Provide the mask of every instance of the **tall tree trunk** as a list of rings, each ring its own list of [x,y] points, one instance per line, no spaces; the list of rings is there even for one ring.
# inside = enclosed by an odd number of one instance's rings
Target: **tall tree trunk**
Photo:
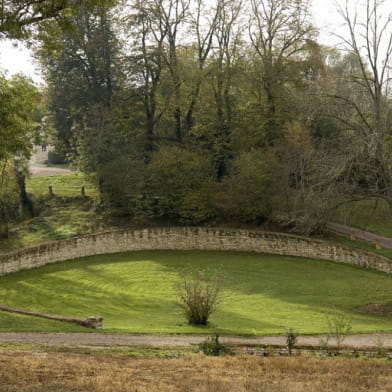
[[[19,192],[19,199],[21,215],[22,219],[25,218],[30,218],[34,216],[34,206],[32,201],[28,195],[26,191],[25,180],[25,175],[22,169],[15,164],[14,169],[15,177]]]

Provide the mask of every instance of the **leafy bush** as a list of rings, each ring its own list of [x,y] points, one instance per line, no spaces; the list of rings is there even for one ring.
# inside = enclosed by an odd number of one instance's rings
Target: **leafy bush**
[[[279,198],[281,191],[283,181],[282,172],[278,164],[270,153],[268,157],[265,152],[255,150],[248,152],[242,153],[234,160],[230,175],[225,183],[226,187],[226,214],[242,221],[257,222],[267,219],[275,208],[277,203],[280,203]]]
[[[181,275],[181,280],[179,286],[179,295],[180,299],[179,303],[183,310],[186,318],[191,325],[207,325],[209,317],[214,310],[218,302],[220,292],[222,287],[223,277],[220,271],[209,272],[205,270],[192,271],[191,269],[187,268]]]
[[[132,156],[125,155],[123,156],[117,156],[112,159],[107,161],[101,166],[94,179],[100,192],[100,198],[104,205],[110,208],[112,214],[120,216],[129,215],[138,215],[141,208],[146,216],[150,211],[145,205],[140,205],[143,201],[143,193],[145,166],[144,162],[140,159],[133,158]]]
[[[232,355],[233,353],[231,349],[226,345],[219,342],[219,337],[220,336],[216,335],[214,337],[210,337],[208,338],[204,341],[199,344],[199,349],[205,354],[203,355],[211,356]]]
[[[297,340],[298,334],[297,334],[290,328],[289,327],[286,331],[285,335],[286,337],[286,343],[289,353],[290,357],[292,354],[292,350],[296,344],[297,342]]]
[[[214,212],[209,202],[209,191],[210,185],[213,181],[213,170],[208,156],[203,156],[195,152],[175,147],[163,147],[153,154],[151,163],[148,165],[146,175],[146,186],[145,190],[146,198],[154,201],[154,215],[157,217],[173,218],[187,224],[196,224],[206,220],[213,216]]]

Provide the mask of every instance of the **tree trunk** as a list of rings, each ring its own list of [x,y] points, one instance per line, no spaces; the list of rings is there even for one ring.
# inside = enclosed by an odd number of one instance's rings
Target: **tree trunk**
[[[22,169],[16,166],[14,168],[16,183],[18,187],[19,191],[19,198],[21,214],[21,218],[30,218],[34,216],[34,206],[32,201],[28,195],[26,191],[25,182],[25,176]]]

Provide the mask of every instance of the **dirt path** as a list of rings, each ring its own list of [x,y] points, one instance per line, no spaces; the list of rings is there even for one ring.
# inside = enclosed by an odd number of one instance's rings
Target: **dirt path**
[[[31,177],[35,177],[48,176],[65,174],[74,173],[71,170],[63,168],[44,166],[31,164],[29,170],[30,168]]]
[[[375,244],[379,244],[382,247],[388,249],[392,249],[392,238],[385,237],[353,227],[343,225],[338,223],[328,222],[327,225],[328,229],[332,231],[337,233],[351,236],[355,236],[357,239],[361,239]]]
[[[0,343],[14,342],[15,343],[33,343],[59,346],[63,345],[68,346],[130,346],[139,345],[158,346],[185,346],[197,344],[206,339],[206,336],[166,335],[143,335],[121,334],[91,333],[25,333],[7,332],[5,333],[0,333]],[[392,349],[392,333],[382,333],[380,334],[364,334],[347,336],[343,344],[352,347],[377,347],[377,341],[383,342],[383,347]],[[285,338],[282,336],[266,336],[259,338],[221,337],[220,342],[242,345],[255,345],[260,344],[285,345]],[[321,336],[300,336],[297,344],[305,346],[319,346]],[[329,344],[334,345],[334,339],[331,339]]]

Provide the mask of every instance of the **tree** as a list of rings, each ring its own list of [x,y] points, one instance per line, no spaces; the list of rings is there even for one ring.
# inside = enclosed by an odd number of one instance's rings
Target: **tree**
[[[31,31],[32,27],[42,21],[58,17],[60,14],[71,2],[70,0],[43,0],[39,1],[35,0],[3,0],[0,4],[0,39],[5,38],[27,38]]]
[[[352,7],[349,0],[347,0],[345,8],[340,8],[339,12],[344,21],[349,33],[348,38],[341,37],[348,51],[353,58],[353,67],[348,80],[352,87],[345,91],[338,91],[333,97],[338,105],[350,111],[351,116],[338,116],[345,127],[349,139],[355,146],[353,157],[354,164],[350,164],[351,178],[367,196],[377,197],[386,200],[392,213],[392,111],[391,88],[392,46],[392,13],[388,11],[386,1],[380,0],[365,0],[363,13]]]
[[[223,196],[223,209],[226,215],[241,221],[256,223],[260,223],[269,219],[273,211],[277,209],[279,205],[279,196],[282,197],[285,184],[285,173],[284,166],[280,164],[272,153],[259,150],[251,150],[253,151],[239,153],[231,163],[229,175],[224,182],[226,192]]]
[[[152,155],[152,160],[146,170],[146,185],[144,191],[147,205],[151,208],[152,216],[175,220],[184,223],[196,224],[206,221],[214,215],[213,209],[209,202],[209,194],[211,185],[214,177],[209,157],[206,153],[202,154],[185,149],[175,145],[173,146],[163,146]]]
[[[25,164],[30,155],[35,124],[34,113],[40,98],[37,88],[33,85],[31,81],[20,75],[16,75],[11,80],[7,80],[4,76],[0,76],[0,140],[2,141],[0,145],[0,220],[2,223],[0,226],[0,235],[6,235],[8,230],[8,224],[11,219],[15,219],[26,216],[32,217],[33,211],[33,206],[31,201],[26,192],[25,185]]]
[[[81,1],[71,0],[4,0],[0,2],[0,39],[8,38],[21,39],[28,39],[32,34],[37,32],[37,27],[43,22],[54,22],[70,27],[70,18],[79,5],[89,6],[93,5],[100,6],[105,6],[114,5],[115,0],[85,0]]]
[[[345,155],[333,145],[328,143],[315,143],[311,135],[311,130],[300,122],[293,122],[288,126],[286,138],[273,148],[275,158],[279,163],[281,168],[276,172],[285,179],[277,191],[279,203],[272,212],[272,220],[290,229],[307,235],[321,232],[324,228],[326,220],[330,217],[332,211],[341,200],[342,179],[345,173]]]
[[[167,33],[161,29],[157,29],[155,25],[156,21],[154,9],[150,3],[145,3],[138,0],[133,5],[133,13],[130,18],[129,23],[131,37],[133,38],[133,43],[130,56],[128,57],[129,63],[128,70],[129,68],[128,78],[131,83],[131,89],[136,92],[136,96],[141,99],[144,111],[144,118],[145,140],[144,145],[146,162],[150,161],[152,151],[156,150],[155,132],[156,126],[163,112],[157,113],[158,101],[158,90],[164,66],[164,41]]]
[[[265,120],[265,137],[267,145],[271,144],[282,135],[282,126],[284,122],[284,98],[285,84],[289,78],[290,70],[294,60],[299,58],[303,54],[307,42],[313,35],[314,29],[310,23],[310,8],[307,0],[251,0],[252,16],[249,27],[249,34],[253,48],[260,62],[259,68],[260,76],[259,82],[264,93],[264,99],[260,104],[265,106],[264,114]]]
[[[119,83],[118,75],[121,68],[116,64],[118,49],[117,40],[113,32],[111,9],[108,5],[97,6],[81,5],[75,11],[74,17],[70,20],[73,26],[72,30],[48,26],[47,30],[41,34],[42,45],[39,54],[41,61],[46,69],[46,77],[49,87],[49,103],[57,133],[57,139],[62,150],[66,153],[87,172],[95,172],[100,165],[107,159],[111,138],[109,130],[113,126],[114,95]]]
[[[34,112],[39,101],[39,94],[37,89],[30,80],[21,75],[14,75],[11,80],[7,80],[4,76],[0,76],[0,139],[2,142],[0,145],[0,161],[12,159],[16,156],[24,157],[28,157],[31,149],[31,141],[29,136],[33,137],[33,130],[34,126],[33,119]]]
[[[179,37],[181,28],[187,20],[190,3],[190,0],[148,0],[144,6],[152,17],[150,22],[152,27],[151,31],[154,35],[155,41],[159,43],[163,39],[166,46],[163,57],[164,62],[167,68],[170,80],[170,95],[169,100],[171,104],[171,110],[174,122],[174,138],[179,143],[183,143],[185,138],[182,117],[182,81],[178,53]]]
[[[211,68],[210,77],[215,102],[216,116],[216,121],[214,125],[212,148],[214,156],[214,164],[216,167],[217,178],[221,179],[227,174],[229,161],[231,157],[231,136],[233,124],[233,120],[234,104],[235,100],[233,92],[233,79],[238,69],[237,64],[241,55],[241,28],[238,23],[240,16],[242,1],[219,0],[217,4],[217,25],[214,31],[214,38],[216,42],[211,61],[210,70]]]
[[[186,133],[188,136],[195,124],[194,111],[199,99],[202,83],[208,74],[208,71],[205,70],[214,41],[214,36],[218,28],[219,21],[222,17],[223,4],[223,0],[218,0],[212,13],[211,14],[211,9],[206,8],[206,1],[200,0],[196,0],[196,9],[193,16],[190,17],[191,31],[196,36],[196,41],[191,47],[195,47],[196,55],[195,54],[196,62],[194,72],[193,82],[190,88],[190,101],[186,111],[185,124]]]

